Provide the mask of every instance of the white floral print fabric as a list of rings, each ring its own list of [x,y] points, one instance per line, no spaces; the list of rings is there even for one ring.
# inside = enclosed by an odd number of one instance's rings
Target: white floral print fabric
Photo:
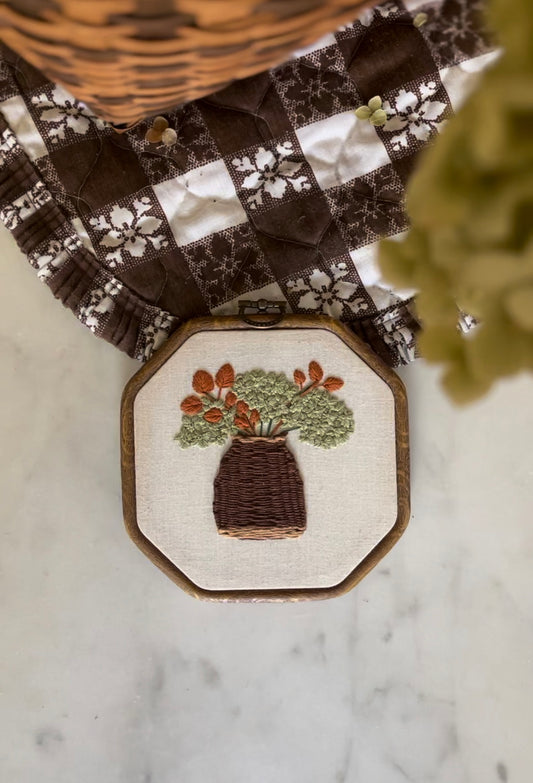
[[[102,326],[101,322],[104,317],[111,312],[115,305],[115,301],[123,286],[118,280],[112,278],[104,283],[101,287],[92,290],[89,295],[87,303],[81,306],[78,315],[79,319],[94,333]]]
[[[292,142],[288,141],[276,145],[275,149],[271,150],[260,147],[257,151],[252,162],[250,157],[236,158],[232,161],[237,171],[247,174],[242,184],[243,188],[255,191],[246,199],[252,208],[262,205],[264,194],[268,193],[273,199],[281,199],[290,185],[297,192],[310,189],[311,185],[305,175],[296,176],[302,167],[303,162],[289,159],[294,153]]]
[[[141,347],[137,354],[136,358],[142,361],[146,361],[152,354],[166,340],[176,324],[176,319],[167,313],[157,312],[150,322],[142,329],[141,336]]]
[[[54,144],[60,140],[64,140],[67,128],[79,135],[86,135],[93,123],[100,130],[105,127],[105,122],[93,115],[85,105],[71,96],[66,90],[59,85],[55,85],[49,95],[43,93],[32,97],[31,101],[39,112],[39,119],[46,126],[48,134]]]
[[[307,279],[301,278],[297,280],[288,281],[287,285],[292,294],[299,294],[298,308],[330,315],[338,319],[342,317],[346,307],[354,314],[367,309],[368,305],[364,297],[356,295],[360,286],[353,282],[345,279],[349,273],[347,263],[342,262],[332,266],[328,272],[315,268]]]
[[[358,20],[363,26],[367,27],[371,25],[375,18],[377,16],[385,19],[398,12],[398,6],[392,2],[386,2],[374,8],[367,9],[363,11]]]
[[[49,241],[44,249],[42,247],[36,252],[30,253],[28,257],[32,266],[37,269],[38,278],[45,283],[59,269],[68,261],[71,254],[76,252],[80,248],[82,244],[78,237],[68,236],[61,239],[54,239]]]
[[[9,128],[6,128],[0,136],[0,160],[4,161],[7,157],[11,151],[15,149],[17,145],[17,141],[16,137]]]
[[[126,260],[126,256],[137,258],[143,256],[149,243],[155,250],[159,250],[168,244],[168,240],[163,233],[156,233],[163,221],[149,213],[152,207],[149,197],[143,197],[134,201],[131,209],[114,205],[107,215],[101,215],[97,218],[90,218],[90,224],[94,229],[104,233],[99,245],[110,250],[104,254],[109,267],[113,268]]]
[[[386,113],[388,118],[382,129],[385,133],[395,133],[390,140],[394,150],[409,149],[409,135],[420,141],[426,141],[433,131],[440,129],[444,122],[443,114],[447,108],[447,104],[430,98],[437,92],[439,86],[434,80],[418,85],[417,91],[401,89],[392,101],[387,100],[383,101],[383,109]]]
[[[9,204],[6,204],[0,211],[0,218],[5,224],[8,229],[13,230],[34,213],[47,202],[51,200],[50,194],[47,190],[42,182],[38,182],[32,188]]]

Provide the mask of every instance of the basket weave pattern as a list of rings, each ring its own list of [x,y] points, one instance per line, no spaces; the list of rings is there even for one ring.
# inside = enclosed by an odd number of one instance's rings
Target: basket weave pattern
[[[214,486],[214,514],[219,534],[226,536],[250,539],[283,538],[300,536],[306,528],[306,515],[303,482],[294,457],[287,447],[285,436],[276,438],[252,437],[235,437],[229,449],[222,458]]]
[[[118,124],[128,124],[221,89],[231,81],[252,75],[282,62],[296,49],[309,44],[356,16],[371,0],[195,0],[51,0],[44,2],[13,1],[0,4],[0,30],[3,41],[53,81],[61,83],[102,118]]]

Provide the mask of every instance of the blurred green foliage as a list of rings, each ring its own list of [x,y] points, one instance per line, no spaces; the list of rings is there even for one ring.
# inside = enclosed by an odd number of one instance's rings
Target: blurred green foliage
[[[435,143],[426,150],[408,188],[407,205],[412,227],[403,242],[382,241],[379,259],[384,276],[394,284],[418,289],[417,312],[424,326],[419,343],[423,357],[443,365],[443,385],[452,399],[463,404],[484,394],[496,379],[533,368],[533,4],[531,0],[489,0],[488,24],[495,33],[503,53],[482,77],[477,88],[451,120]],[[458,309],[478,319],[479,325],[465,336],[458,328]]]

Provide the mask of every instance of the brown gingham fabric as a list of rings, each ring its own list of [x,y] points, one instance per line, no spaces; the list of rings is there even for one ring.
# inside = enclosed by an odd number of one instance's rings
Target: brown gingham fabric
[[[239,298],[284,299],[296,313],[326,313],[346,322],[393,366],[414,359],[417,323],[411,307],[411,292],[391,290],[381,279],[375,262],[379,237],[398,235],[408,227],[403,203],[404,188],[421,149],[435,136],[492,55],[480,22],[480,8],[476,2],[453,0],[430,4],[408,0],[380,5],[275,69],[234,83],[222,91],[164,114],[178,138],[172,146],[145,142],[149,119],[120,135],[60,87],[4,47],[0,69],[0,216],[51,291],[93,331],[140,360],[146,359],[184,319],[207,314],[236,313]],[[354,109],[379,94],[388,120],[381,128],[355,116]]]

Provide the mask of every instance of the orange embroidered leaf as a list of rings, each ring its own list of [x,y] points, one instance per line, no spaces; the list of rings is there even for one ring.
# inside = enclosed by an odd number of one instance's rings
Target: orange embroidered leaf
[[[182,402],[180,407],[183,412],[187,415],[194,415],[200,412],[203,408],[203,404],[201,400],[197,397],[194,394],[185,398]]]
[[[251,425],[254,426],[260,421],[260,414],[258,410],[256,409],[252,409],[250,413],[249,418]]]
[[[249,405],[244,401],[238,401],[236,406],[237,414],[242,415],[246,414],[249,410]]]
[[[297,368],[294,372],[293,376],[294,378],[294,382],[300,386],[301,386],[305,383],[306,379],[306,377],[303,371]]]
[[[218,423],[223,417],[223,412],[218,408],[214,407],[208,410],[207,410],[203,417],[204,419],[210,423]]]
[[[236,404],[237,400],[237,396],[234,392],[230,391],[226,394],[225,400],[225,404],[227,408],[231,408],[232,407]]]
[[[320,364],[314,360],[309,363],[309,376],[311,380],[315,383],[319,383],[324,375],[323,370]]]
[[[215,378],[216,385],[221,388],[227,388],[232,386],[234,382],[235,378],[235,373],[233,368],[231,364],[226,363],[217,371]]]
[[[246,416],[244,416],[236,415],[234,419],[234,423],[238,428],[243,429],[247,429],[249,426],[249,422]]]
[[[344,382],[340,377],[328,376],[322,385],[327,391],[332,392],[336,391],[344,385]]]
[[[211,392],[214,388],[214,380],[211,374],[203,370],[198,370],[194,375],[192,385],[194,390],[198,393],[207,393]]]

